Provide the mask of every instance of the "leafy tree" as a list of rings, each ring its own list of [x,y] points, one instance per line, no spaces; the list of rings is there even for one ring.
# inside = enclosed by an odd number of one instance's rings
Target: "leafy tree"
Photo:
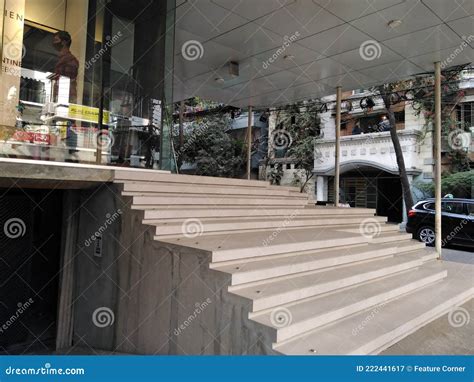
[[[243,159],[244,151],[244,147],[243,142],[235,140],[226,132],[230,129],[230,118],[226,115],[209,115],[201,120],[193,123],[186,133],[183,147],[177,152],[177,156],[185,162],[196,164],[196,174],[201,175],[224,177],[237,177],[242,173],[244,161]]]
[[[469,171],[459,172],[450,174],[446,174],[442,176],[442,180],[441,185],[443,195],[451,194],[455,197],[460,198],[468,198],[468,199],[473,197],[474,173],[474,169]],[[424,183],[419,182],[415,186],[419,189],[428,197],[433,197],[435,189],[434,188],[434,183]]]
[[[414,204],[406,169],[403,153],[396,129],[396,121],[391,98],[391,94],[397,88],[398,84],[388,84],[377,87],[385,106],[390,126],[390,134],[394,150],[399,171],[399,173],[405,205],[409,208]]]
[[[429,75],[419,76],[412,80],[406,80],[378,86],[374,90],[379,93],[384,103],[390,125],[390,133],[398,166],[404,200],[408,207],[414,205],[407,174],[403,154],[396,128],[395,113],[394,115],[393,106],[402,101],[411,101],[415,110],[418,115],[423,112],[426,121],[425,129],[434,123],[435,112],[434,91],[434,76],[430,73]],[[455,122],[451,118],[452,111],[462,98],[464,94],[459,89],[458,83],[460,78],[463,67],[458,67],[442,73],[442,103],[441,107],[442,121],[442,132],[446,136],[452,131],[458,128]],[[451,159],[456,158],[456,164],[452,167],[464,170],[468,167],[468,160],[465,154],[459,151],[450,153]]]
[[[314,146],[315,140],[321,137],[320,106],[313,101],[295,103],[277,112],[277,118],[276,127],[270,142],[276,150],[280,151],[286,157],[290,159],[295,165],[296,170],[294,174],[295,178],[294,183],[300,187],[300,192],[304,192],[309,181],[313,178],[314,158]]]

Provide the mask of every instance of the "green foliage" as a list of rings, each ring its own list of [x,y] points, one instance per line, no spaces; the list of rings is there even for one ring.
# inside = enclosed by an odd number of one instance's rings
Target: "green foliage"
[[[269,173],[269,180],[272,185],[280,185],[283,174],[283,171],[282,164],[278,163],[276,163]]]
[[[223,177],[234,177],[238,176],[242,173],[244,161],[243,158],[244,154],[243,143],[235,140],[227,133],[230,127],[230,117],[223,115],[212,115],[194,123],[185,135],[184,144],[182,150],[177,152],[180,158],[183,162],[196,163],[196,174],[201,175]]]
[[[317,103],[311,102],[303,102],[291,105],[283,110],[278,112],[276,131],[285,131],[288,138],[289,145],[286,150],[284,156],[291,158],[296,168],[301,169],[294,174],[295,178],[294,183],[300,187],[300,192],[304,191],[308,182],[313,176],[312,172],[314,165],[314,144],[316,139],[320,137],[320,132],[321,124],[319,115],[320,107]]]
[[[457,198],[473,198],[474,178],[474,169],[469,171],[460,172],[449,174],[442,176],[442,195],[451,194]],[[423,183],[419,182],[414,186],[422,191],[427,197],[434,197],[434,183]]]

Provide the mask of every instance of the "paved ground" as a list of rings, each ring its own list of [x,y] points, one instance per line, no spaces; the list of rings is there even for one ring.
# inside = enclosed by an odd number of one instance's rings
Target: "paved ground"
[[[452,261],[462,263],[470,264],[474,264],[474,249],[463,248],[455,247],[449,248],[443,248],[442,253],[442,259],[446,261]]]
[[[464,311],[459,310],[467,319],[464,325],[458,327],[454,327],[449,323],[447,314],[441,317],[395,344],[380,354],[384,355],[437,354],[474,354],[474,298],[461,307]],[[460,248],[444,248],[442,258],[446,261],[452,261],[460,263],[474,264],[474,252],[468,249],[464,250]]]

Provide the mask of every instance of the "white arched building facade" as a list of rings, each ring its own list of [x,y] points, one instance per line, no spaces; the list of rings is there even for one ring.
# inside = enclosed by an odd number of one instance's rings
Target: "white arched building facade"
[[[365,113],[361,110],[356,108],[350,113],[345,114],[340,146],[340,197],[342,203],[347,203],[352,207],[359,207],[376,208],[377,214],[388,216],[390,221],[399,222],[403,221],[405,207],[403,201],[397,161],[389,131],[352,135],[352,126],[366,119],[371,119],[383,118],[384,110],[380,100],[374,99],[376,105],[370,113]],[[429,128],[425,127],[423,117],[417,116],[409,104],[399,107],[400,116],[397,121],[398,134],[404,157],[406,170],[411,184],[415,181],[429,182],[433,180],[433,155],[431,133]],[[322,115],[322,138],[316,141],[314,154],[315,194],[316,199],[319,204],[333,203],[334,197],[333,179],[335,170],[335,125],[334,110],[330,110]]]

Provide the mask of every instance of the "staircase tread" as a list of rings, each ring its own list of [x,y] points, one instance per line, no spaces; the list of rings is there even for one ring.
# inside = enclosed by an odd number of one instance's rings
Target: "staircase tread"
[[[301,250],[305,250],[302,243],[313,242],[318,242],[340,240],[339,245],[345,245],[345,241],[351,243],[355,242],[364,243],[368,240],[358,233],[351,233],[340,231],[335,228],[319,227],[321,228],[302,228],[291,230],[283,230],[272,240],[271,245],[264,246],[264,240],[268,239],[269,235],[269,231],[257,231],[238,233],[229,233],[210,235],[203,237],[189,238],[191,237],[172,238],[168,239],[164,238],[156,239],[161,242],[190,247],[209,251],[215,254],[224,253],[225,251],[244,250],[253,250],[252,256],[264,255],[269,248],[281,245],[289,248],[288,252],[293,251],[301,246]]]
[[[382,280],[376,280],[339,291],[329,295],[317,296],[306,300],[284,305],[291,315],[291,322],[285,329],[291,326],[316,317],[327,314],[335,310],[342,309],[350,305],[370,298],[398,288],[421,279],[446,271],[444,267],[438,262],[431,262],[433,263],[423,265],[422,267],[386,277]],[[267,326],[279,329],[272,318],[273,310],[271,311],[265,311],[262,313],[255,313],[251,319]]]
[[[421,265],[421,256],[414,254],[405,254],[371,261],[363,263],[325,270],[316,271],[308,274],[298,275],[298,274],[288,278],[275,280],[263,281],[257,286],[253,285],[248,287],[244,285],[232,288],[232,293],[236,294],[247,299],[255,301],[277,296],[294,291],[298,291],[331,282],[384,269],[390,267],[413,262],[419,262]]]
[[[474,266],[442,262],[442,267],[448,271],[448,276],[442,281],[432,286],[425,287],[382,305],[370,308],[356,314],[340,320],[283,343],[274,347],[277,352],[284,354],[303,354],[307,355],[320,354],[360,354],[375,353],[381,351],[393,341],[398,341],[412,331],[452,309],[453,305],[462,304],[474,296],[474,286],[472,282],[474,275]],[[309,351],[314,348],[314,352]]]
[[[313,253],[290,255],[282,258],[274,259],[263,259],[259,261],[235,263],[231,265],[220,265],[217,263],[211,267],[212,269],[232,274],[239,274],[288,266],[309,262],[338,257],[361,254],[393,248],[400,250],[414,250],[418,249],[423,250],[423,244],[415,241],[408,241],[395,244],[391,243],[379,244],[370,244],[362,246],[343,248],[329,249]]]
[[[269,221],[271,223],[282,225],[288,220],[288,223],[297,222],[325,221],[329,219],[359,219],[367,217],[355,215],[353,216],[341,216],[335,215],[327,216],[295,216],[293,219],[290,214],[285,216],[277,216],[237,217],[227,218],[224,216],[220,218],[213,217],[205,218],[199,218],[202,223],[211,224],[220,224],[251,223],[260,223]],[[161,221],[150,223],[152,222],[147,223],[157,226],[166,226],[177,225],[181,226],[184,218],[179,218],[172,221]],[[384,225],[386,218],[382,217],[372,217]]]

